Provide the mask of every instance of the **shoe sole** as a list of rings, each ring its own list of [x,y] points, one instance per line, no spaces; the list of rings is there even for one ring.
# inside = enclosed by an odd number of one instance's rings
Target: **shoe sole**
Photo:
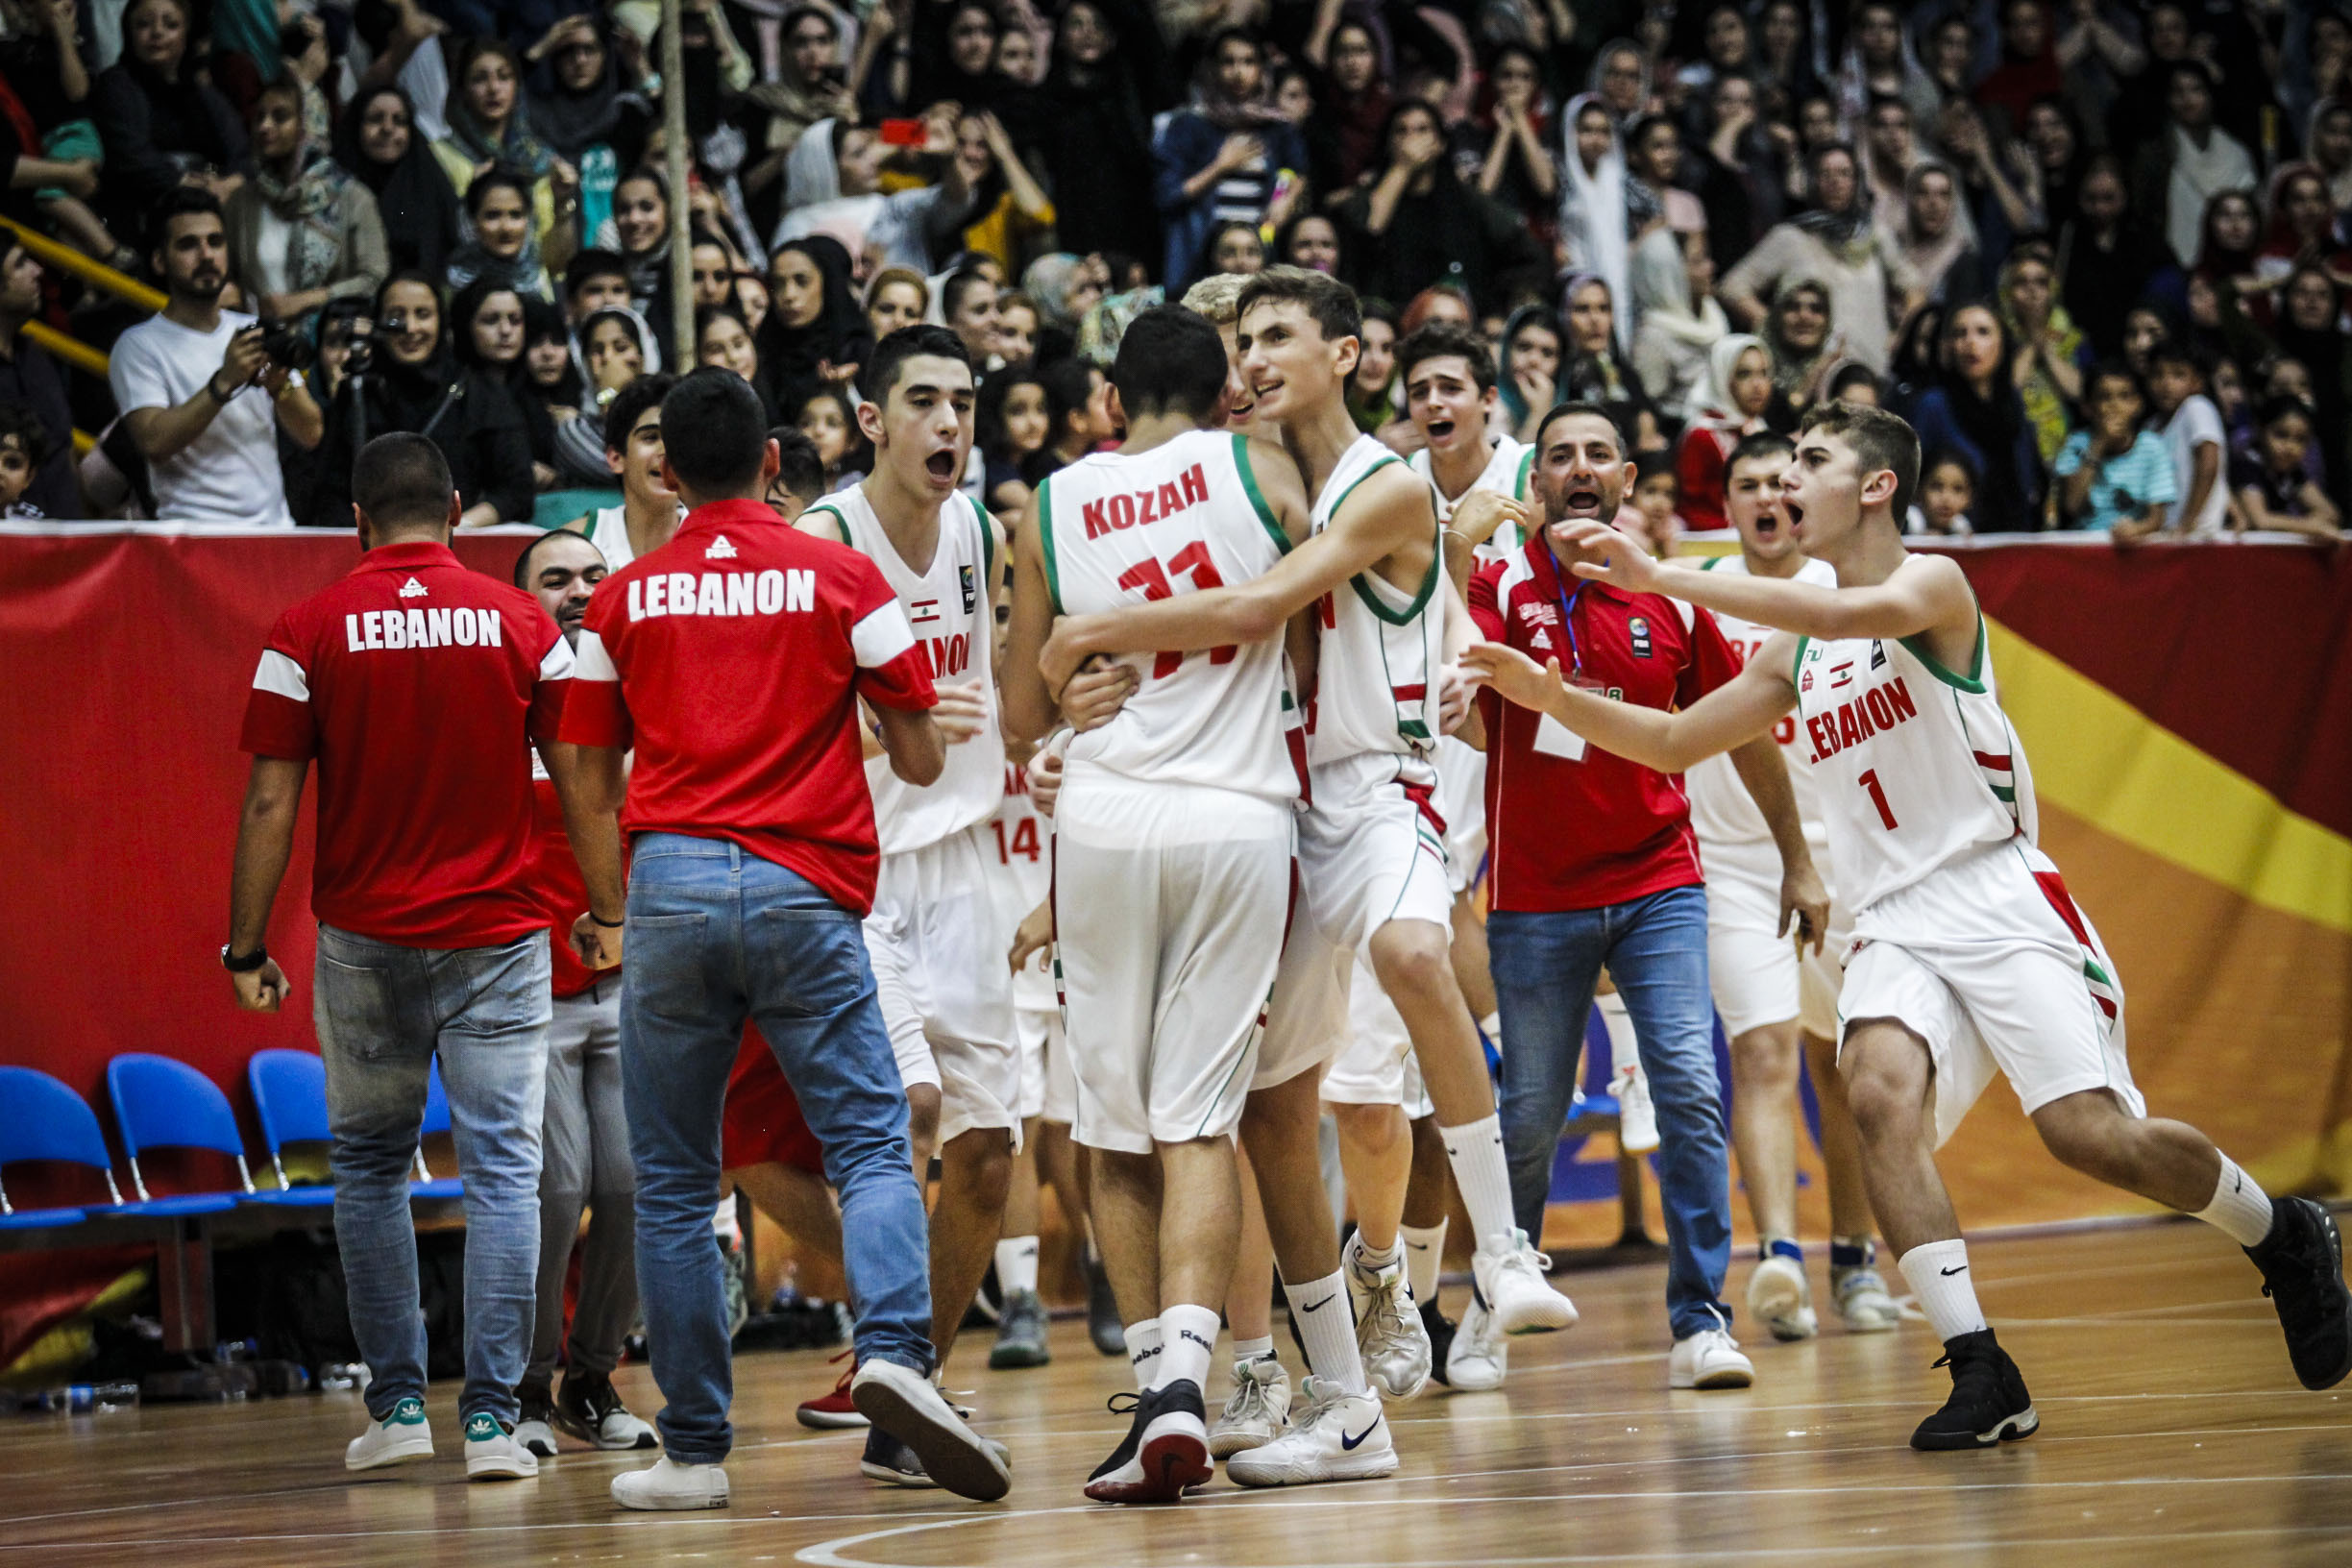
[[[361,1462],[354,1462],[347,1454],[346,1464],[347,1471],[357,1473],[432,1458],[433,1451],[429,1437],[411,1439],[379,1450]]]
[[[940,1486],[958,1495],[988,1503],[1002,1498],[1010,1489],[1009,1470],[951,1410],[946,1425],[914,1403],[893,1384],[874,1377],[853,1385],[852,1398],[867,1419],[912,1449],[927,1474]]]
[[[686,1511],[723,1508],[729,1506],[728,1492],[723,1483],[716,1492],[697,1497],[688,1497],[673,1494],[650,1498],[636,1498],[617,1490],[611,1492],[612,1501],[622,1508],[637,1511]]]
[[[591,1448],[604,1452],[623,1452],[650,1450],[659,1447],[659,1435],[649,1427],[627,1442],[610,1441],[589,1432],[577,1423],[557,1417],[551,1424],[559,1431],[588,1444]]]
[[[870,1460],[860,1459],[860,1472],[866,1479],[905,1489],[939,1489],[939,1482],[927,1475],[904,1472]]]
[[[1801,1275],[1793,1281],[1777,1269],[1768,1273],[1760,1271],[1752,1276],[1747,1301],[1751,1316],[1764,1324],[1776,1339],[1790,1343],[1815,1336],[1819,1325],[1806,1300]]]
[[[988,1363],[991,1370],[1029,1369],[1045,1366],[1051,1363],[1050,1352],[1041,1345],[999,1345],[992,1349]]]
[[[1670,1380],[1670,1388],[1698,1390],[1702,1391],[1747,1388],[1753,1384],[1753,1370],[1728,1369],[1708,1374],[1689,1381]]]
[[[1911,1440],[1911,1447],[1922,1452],[1973,1451],[1996,1446],[2001,1442],[2021,1440],[2034,1434],[2039,1427],[2038,1411],[2030,1405],[2022,1412],[2004,1418],[1988,1433],[1935,1434],[1923,1437],[1916,1432]]]
[[[1123,1481],[1107,1478],[1088,1484],[1085,1495],[1095,1501],[1127,1505],[1165,1504],[1180,1501],[1188,1489],[1205,1484],[1215,1477],[1209,1449],[1200,1434],[1180,1430],[1146,1438],[1136,1460],[1140,1479]]]
[[[1399,1466],[1393,1451],[1371,1457],[1348,1457],[1327,1460],[1314,1465],[1295,1464],[1262,1467],[1228,1462],[1226,1469],[1227,1479],[1242,1486],[1269,1487],[1375,1479],[1394,1474]]]
[[[493,1458],[470,1458],[466,1461],[468,1482],[532,1479],[540,1472],[535,1460],[527,1467],[512,1458],[502,1456]]]
[[[1570,1299],[1547,1289],[1540,1297],[1532,1293],[1508,1315],[1499,1309],[1494,1310],[1495,1320],[1503,1333],[1513,1336],[1566,1330],[1577,1324],[1580,1315]]]
[[[1447,1376],[1448,1385],[1457,1392],[1482,1392],[1498,1390],[1504,1385],[1505,1375],[1500,1372],[1489,1377],[1479,1375],[1466,1375],[1460,1370],[1449,1369]]]
[[[1900,1311],[1873,1311],[1867,1314],[1847,1314],[1841,1311],[1841,1317],[1847,1332],[1850,1334],[1874,1334],[1892,1332],[1900,1325]]]
[[[800,1425],[813,1430],[825,1431],[865,1429],[870,1424],[864,1414],[854,1410],[846,1412],[812,1412],[805,1405],[796,1411],[796,1418]]]
[[[1215,1459],[1222,1460],[1272,1442],[1287,1432],[1286,1422],[1283,1427],[1273,1429],[1262,1434],[1255,1433],[1212,1432],[1208,1441],[1209,1454]]]

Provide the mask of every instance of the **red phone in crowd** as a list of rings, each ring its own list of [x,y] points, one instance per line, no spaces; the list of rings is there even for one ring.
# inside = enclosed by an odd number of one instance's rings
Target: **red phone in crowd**
[[[918,119],[898,118],[884,118],[879,125],[879,136],[884,145],[894,147],[923,147],[927,142],[927,135],[923,122]]]

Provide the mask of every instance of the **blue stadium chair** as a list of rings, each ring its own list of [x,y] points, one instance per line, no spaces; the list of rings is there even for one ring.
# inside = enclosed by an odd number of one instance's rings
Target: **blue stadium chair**
[[[439,1069],[437,1055],[429,1062],[426,1109],[420,1130],[420,1143],[415,1162],[419,1179],[411,1184],[412,1200],[445,1200],[460,1198],[463,1192],[462,1178],[433,1178],[424,1157],[421,1139],[451,1132],[453,1127],[452,1113]]]
[[[262,1134],[280,1188],[257,1193],[255,1199],[294,1207],[329,1207],[334,1201],[332,1185],[294,1186],[288,1181],[281,1154],[284,1145],[299,1142],[331,1142],[327,1107],[325,1070],[322,1059],[314,1053],[289,1049],[270,1049],[257,1052],[248,1064],[248,1078]]]
[[[0,1167],[14,1162],[51,1161],[86,1166],[103,1172],[113,1203],[122,1202],[110,1165],[110,1159],[97,1116],[75,1090],[49,1074],[29,1067],[0,1066]],[[0,1187],[0,1230],[28,1230],[75,1225],[86,1217],[86,1211],[76,1207],[16,1212],[8,1203],[4,1187]]]
[[[218,1213],[236,1207],[241,1196],[255,1193],[233,1113],[223,1092],[199,1071],[172,1059],[140,1052],[116,1056],[108,1066],[109,1090],[139,1198],[112,1213],[162,1218]],[[156,1200],[148,1193],[139,1162],[140,1150],[161,1147],[202,1148],[233,1157],[238,1169],[242,1191],[183,1194]]]

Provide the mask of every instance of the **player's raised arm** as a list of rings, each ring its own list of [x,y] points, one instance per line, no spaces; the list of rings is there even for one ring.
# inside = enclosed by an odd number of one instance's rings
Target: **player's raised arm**
[[[1548,714],[1591,744],[1664,773],[1679,773],[1698,762],[1764,734],[1797,703],[1793,675],[1796,641],[1784,633],[1774,638],[1736,676],[1687,709],[1666,712],[1612,699],[1574,687],[1564,678],[1556,658],[1539,667],[1523,652],[1500,643],[1479,643],[1466,650],[1461,661],[1465,674],[1518,705]]]

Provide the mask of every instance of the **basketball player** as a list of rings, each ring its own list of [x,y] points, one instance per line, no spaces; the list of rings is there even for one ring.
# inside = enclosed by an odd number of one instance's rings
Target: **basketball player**
[[[1732,680],[1683,712],[1658,713],[1592,698],[1510,649],[1473,649],[1464,663],[1507,699],[1547,713],[1592,743],[1661,770],[1681,771],[1796,714],[1855,933],[1840,996],[1840,1064],[1859,1132],[1871,1204],[1945,1350],[1954,1384],[1948,1403],[1914,1431],[1915,1449],[1973,1449],[2031,1435],[2039,1418],[2020,1372],[1984,1319],[1969,1276],[1968,1251],[1932,1155],[1996,1073],[2006,1075],[2051,1153],[2071,1168],[2211,1223],[2247,1250],[2275,1304],[2297,1377],[2311,1389],[2331,1387],[2352,1371],[2352,1297],[2343,1281],[2337,1225],[2321,1207],[2300,1198],[2271,1198],[2193,1127],[2146,1115],[2125,1058],[2121,989],[2105,950],[2037,842],[2038,817],[2026,761],[1997,696],[1982,617],[1966,576],[1950,558],[1906,552],[1898,518],[1918,479],[1918,437],[1901,420],[1875,408],[1833,402],[1806,415],[1783,481],[1781,509],[1803,550],[1836,569],[1835,587],[1738,574],[1663,570],[1622,534],[1597,523],[1575,530],[1591,558],[1576,570],[1631,592],[1662,592],[1779,630]]]
[[[1716,1006],[1729,1040],[1732,1076],[1731,1133],[1760,1251],[1748,1289],[1748,1311],[1781,1341],[1810,1338],[1818,1328],[1796,1230],[1800,1065],[1809,1064],[1821,1110],[1821,1139],[1831,1213],[1831,1284],[1839,1314],[1851,1332],[1891,1331],[1900,1318],[1877,1273],[1858,1146],[1836,1066],[1836,1001],[1850,921],[1846,907],[1834,900],[1834,877],[1814,782],[1792,718],[1774,726],[1814,864],[1833,892],[1827,927],[1809,945],[1791,942],[1781,925],[1781,858],[1765,820],[1727,757],[1708,758],[1686,774],[1692,826],[1698,837],[1707,887],[1709,977]],[[1836,573],[1825,561],[1806,557],[1779,511],[1780,479],[1794,450],[1786,437],[1767,432],[1749,436],[1735,448],[1727,470],[1727,515],[1741,541],[1737,554],[1705,557],[1701,570],[1835,586]],[[1744,665],[1774,636],[1770,627],[1718,612],[1717,625]]]
[[[1213,1475],[1203,1395],[1237,1234],[1239,1191],[1233,1143],[1255,1065],[1259,1027],[1283,943],[1298,772],[1286,745],[1285,649],[1271,639],[1138,660],[1139,682],[1116,719],[1071,741],[1055,815],[1054,897],[1062,999],[1077,1086],[1073,1136],[1090,1150],[1094,1231],[1128,1324],[1124,1336],[1140,1384],[1131,1431],[1086,1484],[1097,1502],[1172,1502]],[[1299,478],[1280,453],[1214,429],[1228,371],[1216,331],[1199,314],[1164,306],[1139,315],[1124,331],[1112,379],[1129,434],[1118,453],[1090,455],[1043,481],[1018,529],[1006,681],[1007,730],[1035,739],[1054,723],[1059,685],[1041,678],[1038,656],[1056,619],[1151,599],[1183,598],[1272,571],[1309,513]]]
[[[957,489],[972,436],[973,370],[961,339],[945,328],[918,325],[884,337],[866,368],[859,427],[875,450],[874,471],[858,484],[822,499],[797,520],[801,530],[844,543],[871,558],[897,594],[940,694],[933,717],[949,744],[946,767],[935,782],[918,788],[894,774],[876,739],[868,741],[868,766],[882,856],[873,910],[864,922],[884,1017],[909,1099],[913,1156],[919,1180],[936,1146],[943,1173],[931,1218],[933,1340],[943,1367],[999,1236],[1017,1122],[1019,1063],[1010,974],[1003,961],[1012,930],[990,888],[988,826],[1001,796],[1005,760],[996,716],[992,593],[999,544],[993,520]],[[931,1484],[906,1448],[872,1428],[863,1470],[870,1479],[916,1486]]]
[[[1344,1039],[1344,963],[1364,956],[1405,1020],[1480,1242],[1473,1262],[1476,1291],[1508,1333],[1566,1328],[1575,1309],[1543,1279],[1541,1259],[1512,1220],[1508,1181],[1484,1056],[1448,955],[1452,897],[1433,798],[1447,602],[1457,600],[1470,551],[1443,552],[1429,487],[1385,447],[1355,430],[1343,393],[1358,357],[1360,308],[1353,290],[1325,276],[1284,266],[1256,275],[1241,293],[1237,340],[1260,428],[1278,428],[1315,500],[1308,540],[1256,582],[1061,621],[1045,652],[1044,676],[1057,686],[1091,654],[1211,649],[1272,639],[1298,611],[1314,608],[1320,621],[1317,687],[1308,743],[1310,803],[1298,820],[1302,907],[1285,949],[1243,1133],[1287,1293],[1311,1366],[1304,1409],[1273,1442],[1230,1458],[1227,1475],[1241,1484],[1279,1484],[1390,1474],[1396,1458],[1351,1325],[1327,1309],[1352,1283],[1341,1267],[1317,1166],[1318,1070]],[[1357,1253],[1356,1288],[1403,1262],[1377,1269]]]
[[[597,546],[611,572],[617,573],[636,558],[669,542],[683,514],[676,496],[663,485],[660,404],[676,378],[661,374],[641,375],[615,394],[603,414],[606,464],[622,485],[622,504],[600,508],[568,525]]]

